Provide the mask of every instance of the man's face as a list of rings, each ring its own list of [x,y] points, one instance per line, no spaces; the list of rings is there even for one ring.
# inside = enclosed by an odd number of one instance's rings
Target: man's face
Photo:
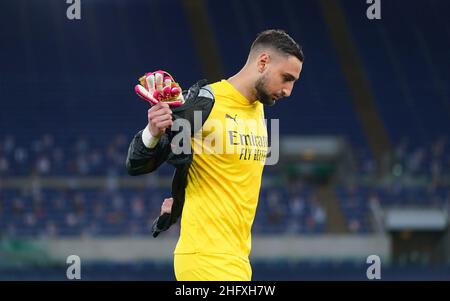
[[[277,55],[271,57],[270,63],[267,64],[266,68],[262,73],[259,79],[255,82],[256,98],[262,103],[270,106],[283,97],[287,97],[291,94],[294,84],[299,78],[302,68],[302,64],[299,59],[291,55],[287,56]]]

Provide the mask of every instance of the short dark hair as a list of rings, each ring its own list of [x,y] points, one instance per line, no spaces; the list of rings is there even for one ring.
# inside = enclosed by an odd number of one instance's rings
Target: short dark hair
[[[282,53],[295,56],[302,62],[304,61],[304,57],[302,48],[299,44],[295,42],[293,38],[288,35],[284,30],[274,29],[270,29],[259,33],[256,38],[251,47],[250,52],[260,47],[271,47]]]

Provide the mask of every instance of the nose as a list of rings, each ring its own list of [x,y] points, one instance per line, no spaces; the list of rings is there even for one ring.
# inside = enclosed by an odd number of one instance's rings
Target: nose
[[[291,94],[293,87],[293,83],[290,83],[282,89],[283,98],[284,97],[289,97]]]
[[[289,97],[291,94],[292,89],[290,88],[286,88],[282,89],[282,96],[285,97]]]

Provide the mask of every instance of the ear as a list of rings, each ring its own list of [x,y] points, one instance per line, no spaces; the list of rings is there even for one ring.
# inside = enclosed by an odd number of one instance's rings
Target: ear
[[[270,61],[270,56],[267,52],[263,52],[257,56],[257,69],[259,73],[260,73],[264,72],[267,68]]]

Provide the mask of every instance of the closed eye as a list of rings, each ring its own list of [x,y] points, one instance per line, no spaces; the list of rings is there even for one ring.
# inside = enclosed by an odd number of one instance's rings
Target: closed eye
[[[283,75],[283,80],[286,82],[293,82],[297,80],[297,78],[290,74],[286,73],[284,74]]]

